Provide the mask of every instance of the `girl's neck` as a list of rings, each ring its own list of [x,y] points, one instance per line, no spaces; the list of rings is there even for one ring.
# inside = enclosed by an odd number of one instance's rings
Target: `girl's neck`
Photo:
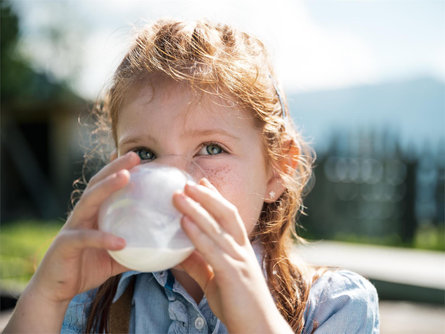
[[[202,290],[196,281],[194,280],[184,271],[179,270],[175,269],[171,269],[171,271],[176,280],[180,283],[189,294],[196,302],[198,304],[199,304],[204,295],[203,291]]]

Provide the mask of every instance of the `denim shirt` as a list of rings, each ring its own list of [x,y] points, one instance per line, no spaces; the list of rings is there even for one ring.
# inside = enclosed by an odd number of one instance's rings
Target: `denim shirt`
[[[227,333],[226,327],[212,312],[205,297],[198,304],[174,278],[170,271],[165,271],[153,273],[142,273],[132,271],[122,274],[113,303],[121,296],[130,281],[130,277],[136,275],[129,328],[130,333],[184,333],[211,333],[218,334]],[[358,274],[345,270],[327,272],[312,285],[304,315],[305,325],[302,334],[349,333],[379,333],[378,297],[375,289],[371,283]],[[91,290],[74,297],[67,310],[62,327],[62,333],[80,333],[84,332],[90,306],[96,290]]]

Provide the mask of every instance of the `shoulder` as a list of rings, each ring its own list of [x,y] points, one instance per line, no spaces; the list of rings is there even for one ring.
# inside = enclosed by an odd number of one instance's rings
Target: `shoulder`
[[[61,333],[71,334],[76,333],[83,333],[85,330],[87,319],[89,313],[90,307],[96,293],[97,289],[92,289],[94,290],[87,291],[74,297],[71,301],[67,309],[62,326]]]
[[[378,299],[377,293],[373,285],[367,280],[361,276],[353,272],[345,270],[340,270],[336,271],[328,271],[315,281],[311,288],[305,312],[305,329],[303,333],[311,333],[316,329],[315,333],[375,333],[379,333],[379,322]]]

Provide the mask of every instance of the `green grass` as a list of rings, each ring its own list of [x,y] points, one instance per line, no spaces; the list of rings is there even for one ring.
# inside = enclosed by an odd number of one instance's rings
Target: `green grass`
[[[432,225],[427,225],[419,228],[416,233],[413,244],[415,248],[424,249],[436,250],[441,251],[445,251],[445,227],[441,226],[437,227]]]
[[[0,229],[0,287],[14,291],[21,291],[33,274],[55,236],[63,224],[59,222],[37,221],[17,221],[7,224],[3,224]]]
[[[378,245],[384,246],[410,248],[437,251],[445,251],[445,228],[442,226],[437,227],[437,226],[427,224],[417,229],[414,239],[411,243],[404,243],[399,235],[395,234],[382,237],[375,237],[363,235],[340,233],[337,234],[330,239],[343,242]]]

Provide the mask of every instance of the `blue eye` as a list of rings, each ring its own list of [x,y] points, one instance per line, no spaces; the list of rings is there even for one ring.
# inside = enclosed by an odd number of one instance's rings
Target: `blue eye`
[[[151,151],[147,149],[143,148],[139,148],[139,149],[132,150],[136,153],[137,153],[141,160],[142,161],[151,161],[155,159],[156,158],[155,154]]]
[[[223,148],[219,145],[217,144],[212,143],[208,144],[204,144],[199,153],[201,155],[217,155],[222,153],[225,152]]]
[[[213,155],[219,154],[222,153],[223,150],[222,149],[219,145],[213,144],[209,144],[211,145],[206,145],[206,150],[208,154]]]

